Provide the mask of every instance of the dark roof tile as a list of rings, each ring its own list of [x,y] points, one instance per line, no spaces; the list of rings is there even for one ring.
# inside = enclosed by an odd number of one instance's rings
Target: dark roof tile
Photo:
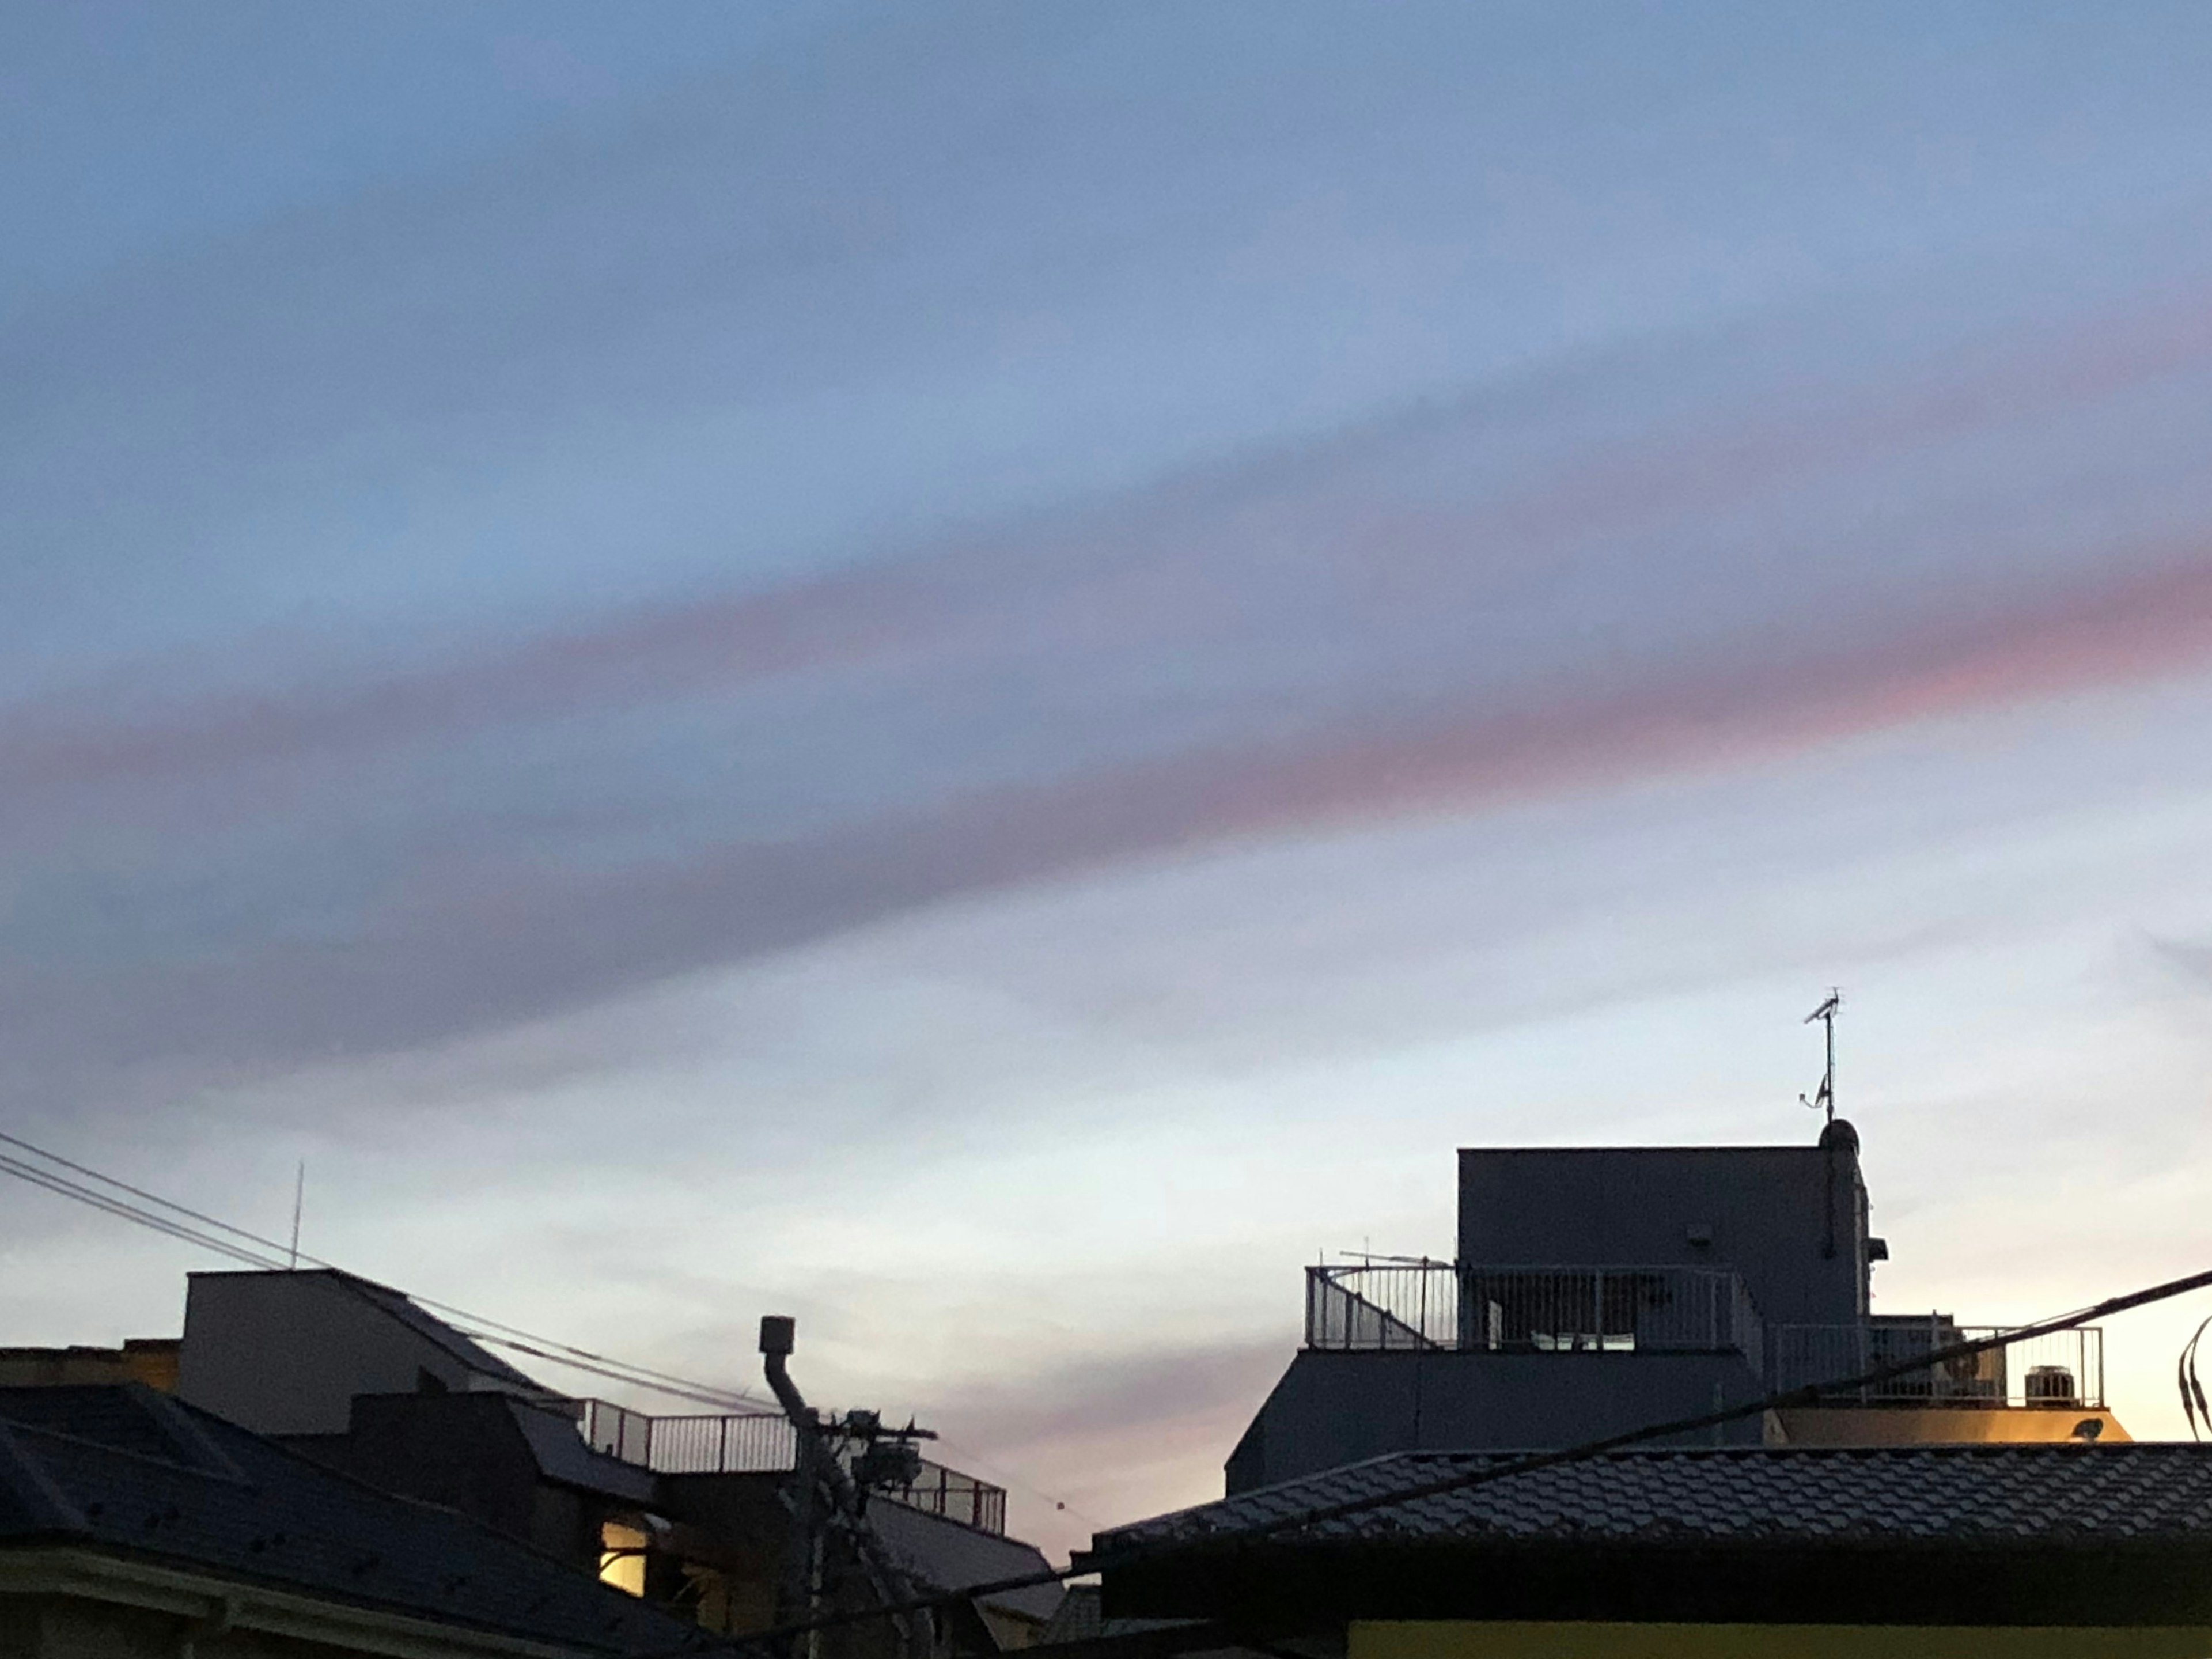
[[[2212,1445],[2125,1442],[2110,1445],[2036,1444],[1850,1449],[1731,1448],[1706,1450],[1635,1450],[1516,1474],[1484,1484],[1407,1499],[1278,1535],[1305,1541],[1505,1542],[1567,1538],[1708,1543],[1791,1539],[1911,1541],[2186,1540],[2212,1545]],[[1454,1475],[1508,1468],[1516,1457],[1496,1453],[1419,1453],[1387,1455],[1098,1534],[1093,1550],[1211,1538],[1302,1511],[1418,1487]]]
[[[136,1384],[104,1387],[0,1389],[0,1546],[61,1537],[307,1592],[617,1655],[662,1651],[702,1637],[700,1632],[453,1511],[388,1495],[316,1464],[265,1439]]]

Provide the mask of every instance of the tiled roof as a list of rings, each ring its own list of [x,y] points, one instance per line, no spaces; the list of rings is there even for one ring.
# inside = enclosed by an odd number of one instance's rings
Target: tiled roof
[[[0,1547],[71,1541],[293,1591],[617,1656],[664,1651],[700,1637],[698,1631],[455,1512],[379,1492],[216,1418],[134,1383],[123,1386],[0,1389]]]
[[[2135,1443],[2103,1446],[2063,1443],[1863,1449],[1757,1448],[1626,1451],[1364,1510],[1275,1537],[1328,1544],[1686,1543],[2107,1543],[2156,1540],[2212,1545],[2212,1445]],[[1377,1458],[1097,1534],[1094,1554],[1140,1544],[1202,1541],[1311,1509],[1367,1498],[1515,1462],[1508,1454],[1410,1453]]]

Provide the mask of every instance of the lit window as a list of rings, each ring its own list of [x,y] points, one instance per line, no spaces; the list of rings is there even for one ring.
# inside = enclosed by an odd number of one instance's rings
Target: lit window
[[[604,1523],[601,1529],[602,1549],[598,1575],[601,1582],[635,1596],[643,1596],[646,1581],[646,1553],[650,1537],[642,1528],[611,1521]]]

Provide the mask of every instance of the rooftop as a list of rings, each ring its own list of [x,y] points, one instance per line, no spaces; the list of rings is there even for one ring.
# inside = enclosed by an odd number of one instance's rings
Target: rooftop
[[[1640,1449],[1513,1474],[1510,1453],[1404,1453],[1339,1468],[1099,1534],[1092,1544],[1107,1616],[1198,1619],[1256,1631],[1327,1631],[1361,1619],[1975,1626],[2212,1625],[2212,1444],[2075,1444],[1814,1449]],[[1256,1537],[1251,1528],[1329,1506],[1383,1500],[1354,1512]],[[1389,1501],[1445,1480],[1499,1470],[1493,1482]]]
[[[143,1385],[0,1389],[0,1547],[76,1543],[293,1592],[617,1656],[665,1651],[696,1638],[698,1632],[453,1511],[385,1494]]]
[[[1627,1450],[1381,1506],[1282,1534],[1291,1543],[1598,1541],[1695,1545],[1725,1541],[1927,1542],[2185,1540],[2212,1549],[2212,1444],[2126,1443],[1855,1448],[1735,1448]],[[1095,1552],[1173,1541],[1199,1543],[1313,1508],[1382,1497],[1454,1476],[1510,1468],[1518,1455],[1498,1453],[1400,1453],[1285,1482],[1098,1534]]]

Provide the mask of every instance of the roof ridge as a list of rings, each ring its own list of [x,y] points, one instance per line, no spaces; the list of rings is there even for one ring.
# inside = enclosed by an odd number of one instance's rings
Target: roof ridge
[[[116,1458],[200,1477],[229,1485],[249,1486],[252,1484],[242,1473],[204,1467],[179,1455],[163,1456],[47,1425],[0,1419],[0,1428],[16,1437],[56,1442]]]
[[[54,1480],[17,1443],[21,1426],[0,1418],[0,1482],[49,1530],[86,1533],[90,1531],[89,1521]]]

